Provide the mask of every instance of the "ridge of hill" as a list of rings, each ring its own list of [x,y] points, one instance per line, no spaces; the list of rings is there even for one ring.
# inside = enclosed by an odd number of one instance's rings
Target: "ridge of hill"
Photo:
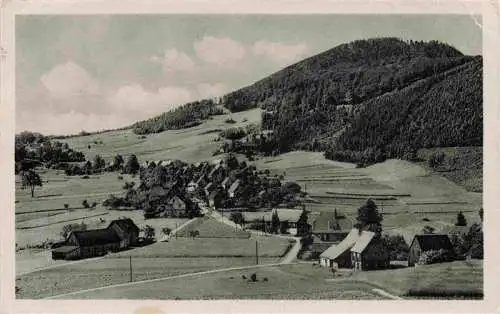
[[[254,84],[223,96],[222,104],[234,112],[255,107],[263,108],[262,128],[274,131],[269,139],[276,154],[297,149],[326,151],[325,156],[330,159],[367,164],[393,158],[414,159],[420,148],[468,146],[482,146],[482,56],[465,56],[453,47],[436,41],[426,42],[403,41],[395,38],[377,38],[344,44],[290,66]]]

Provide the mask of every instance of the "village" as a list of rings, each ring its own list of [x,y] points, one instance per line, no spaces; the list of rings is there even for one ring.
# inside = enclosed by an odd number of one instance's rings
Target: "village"
[[[111,210],[143,209],[145,219],[166,218],[183,218],[210,217],[233,228],[266,234],[286,236],[296,241],[299,247],[294,258],[315,263],[334,272],[345,270],[357,271],[386,269],[449,262],[459,259],[478,258],[477,248],[464,252],[457,252],[457,238],[467,235],[471,237],[475,231],[468,231],[459,215],[456,227],[442,234],[427,230],[417,233],[408,244],[400,238],[384,236],[381,227],[382,216],[373,200],[369,199],[359,208],[357,217],[349,217],[335,209],[329,212],[312,212],[307,210],[307,193],[295,182],[284,182],[284,176],[269,176],[269,171],[257,171],[256,167],[239,160],[231,152],[226,158],[192,164],[176,160],[144,162],[139,171],[141,182],[135,190],[131,184],[122,198],[114,196],[112,201],[108,202]],[[99,256],[150,244],[155,242],[154,236],[139,228],[129,217],[111,221],[107,228],[68,232],[65,240],[52,245],[52,259],[70,260]],[[169,241],[172,235],[170,229],[160,241]],[[200,234],[195,230],[189,234],[195,237]],[[393,243],[395,238],[400,243]]]

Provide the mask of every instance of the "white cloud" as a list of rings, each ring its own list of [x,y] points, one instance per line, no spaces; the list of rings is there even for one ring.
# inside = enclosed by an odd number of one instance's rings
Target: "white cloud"
[[[41,77],[41,82],[53,98],[68,98],[80,96],[86,94],[97,94],[99,91],[99,84],[84,68],[72,61],[67,62],[56,66],[46,74]]]
[[[308,51],[308,46],[302,43],[294,45],[279,42],[259,41],[252,46],[252,51],[254,55],[259,57],[263,56],[268,58],[280,64],[288,64],[292,62],[296,61],[305,55]]]
[[[194,48],[199,59],[207,63],[219,66],[232,66],[246,57],[246,50],[244,45],[230,38],[225,37],[221,38],[209,36],[205,36],[202,40],[194,43]]]
[[[163,87],[155,91],[151,91],[144,89],[140,84],[134,84],[132,85],[122,86],[113,94],[108,97],[108,102],[115,110],[119,114],[129,116],[133,116],[137,119],[141,119],[146,118],[153,114],[157,114],[172,109],[189,101],[192,100],[192,94],[187,88],[172,86]]]
[[[200,97],[201,98],[208,98],[217,97],[221,96],[228,91],[228,89],[226,85],[222,83],[209,84],[207,83],[202,83],[197,85],[197,90]]]
[[[156,56],[152,57],[152,61],[158,62],[162,64],[164,73],[168,75],[172,74],[173,72],[182,71],[188,72],[196,70],[196,64],[186,53],[178,51],[177,49],[170,49],[166,50],[163,57],[158,57]]]
[[[46,134],[54,134],[58,135],[65,134],[75,134],[83,130],[90,131],[117,128],[135,122],[133,118],[126,119],[122,116],[114,114],[86,114],[72,111],[70,112],[57,114],[49,113],[42,113],[24,112],[16,117],[16,132],[20,132],[24,130],[34,130]],[[36,125],[35,129],[32,127]]]

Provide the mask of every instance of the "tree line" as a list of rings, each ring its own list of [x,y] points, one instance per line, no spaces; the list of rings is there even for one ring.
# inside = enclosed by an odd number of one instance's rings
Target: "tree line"
[[[210,116],[223,114],[222,108],[218,107],[216,102],[211,99],[203,99],[205,100],[196,101],[189,103],[150,119],[138,122],[132,126],[134,133],[139,134],[144,134],[157,133],[172,129],[180,129],[194,126],[200,124],[202,120],[210,119]]]

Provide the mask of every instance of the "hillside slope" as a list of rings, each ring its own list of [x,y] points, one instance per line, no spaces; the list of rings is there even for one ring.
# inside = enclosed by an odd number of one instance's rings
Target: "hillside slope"
[[[456,146],[482,146],[482,58],[466,56],[448,45],[437,42],[405,42],[392,37],[357,41],[342,45],[288,67],[252,85],[223,96],[222,104],[233,112],[255,107],[264,108],[262,128],[273,130],[276,150],[282,152],[299,148],[334,151],[348,151],[342,155],[327,154],[328,157],[350,161],[379,161],[389,157],[402,157],[415,154],[416,150],[423,147]],[[363,152],[355,154],[350,151]]]

